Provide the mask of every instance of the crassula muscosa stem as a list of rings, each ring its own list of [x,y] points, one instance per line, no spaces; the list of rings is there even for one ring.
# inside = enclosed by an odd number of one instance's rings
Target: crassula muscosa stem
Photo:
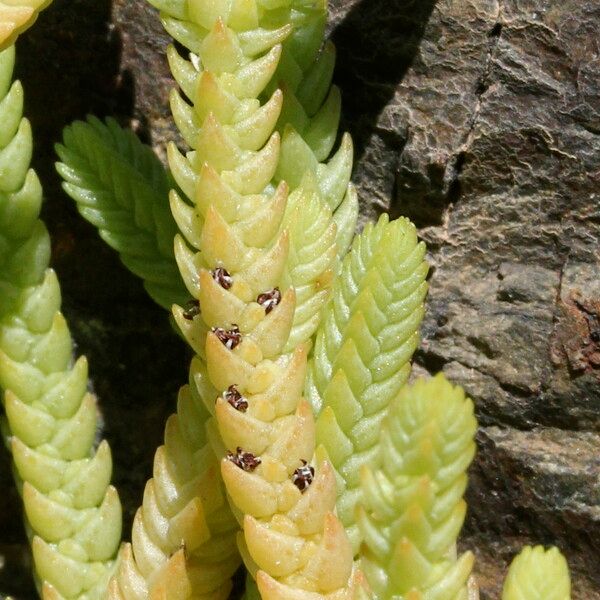
[[[381,425],[390,404],[407,381],[411,370],[410,360],[419,342],[419,327],[423,317],[428,266],[424,259],[426,245],[418,241],[416,229],[411,222],[403,218],[390,222],[384,214],[376,225],[368,224],[360,235],[355,238],[351,251],[345,258],[333,290],[333,297],[326,309],[318,332],[307,383],[307,394],[317,414],[317,439],[323,446],[336,470],[338,481],[338,513],[352,541],[354,553],[358,554],[361,538],[354,511],[361,500],[360,473],[361,466],[370,464],[378,457]]]
[[[335,502],[335,479],[328,463],[314,464],[314,480],[303,493],[294,483],[303,464],[312,462],[314,450],[314,423],[309,405],[301,399],[307,348],[300,344],[284,353],[296,309],[296,290],[282,285],[290,244],[290,234],[284,225],[289,187],[283,182],[276,188],[269,187],[279,160],[280,136],[273,132],[281,111],[282,93],[276,90],[263,106],[254,101],[271,78],[281,53],[277,46],[244,52],[244,39],[217,17],[205,36],[199,54],[201,69],[192,88],[188,88],[194,104],[190,117],[177,119],[194,151],[185,158],[170,149],[171,170],[191,202],[191,206],[174,194],[172,201],[175,216],[188,244],[181,237],[175,251],[189,289],[200,301],[200,315],[189,325],[181,309],[175,313],[194,348],[206,363],[206,372],[199,366],[198,377],[208,403],[213,405],[220,435],[227,452],[221,466],[228,492],[238,510],[245,514],[243,551],[251,570],[260,570],[258,581],[263,597],[291,593],[348,594],[352,561],[351,551],[342,526],[332,512]],[[224,396],[233,385],[249,405],[245,411],[237,410]],[[258,301],[266,295],[272,297],[277,287],[281,292],[275,307]],[[214,276],[218,269],[225,269],[231,278],[231,285]],[[287,559],[276,558],[268,549],[274,542]],[[176,104],[175,114],[185,115],[187,111]]]
[[[76,598],[88,600],[101,597],[110,576],[121,535],[121,507],[117,492],[110,484],[112,465],[110,449],[105,441],[96,446],[95,435],[100,419],[94,395],[88,392],[87,362],[84,356],[72,362],[72,342],[67,324],[60,311],[61,295],[56,274],[49,268],[50,242],[47,230],[39,217],[42,199],[42,188],[35,172],[29,166],[32,153],[32,135],[30,123],[22,117],[23,91],[20,82],[11,83],[15,52],[12,46],[0,53],[0,235],[3,241],[0,253],[0,283],[2,290],[0,309],[0,383],[9,431],[9,439],[30,531],[35,566],[45,598]]]
[[[503,587],[502,600],[571,600],[571,586],[569,570],[566,560],[559,550],[554,547],[547,549],[541,546],[526,546],[512,561]]]
[[[176,255],[189,291],[200,301],[200,311],[175,310],[176,319],[201,359],[195,361],[196,383],[201,391],[211,386],[203,375],[205,358],[210,369],[209,353],[203,346],[203,339],[216,339],[223,348],[231,352],[250,346],[244,335],[249,327],[259,324],[261,314],[283,324],[286,339],[294,350],[310,337],[317,325],[319,308],[326,299],[336,260],[336,226],[332,221],[330,204],[322,200],[315,173],[308,170],[301,184],[288,201],[287,185],[283,182],[276,188],[271,185],[280,156],[278,133],[271,135],[280,115],[283,95],[277,89],[262,107],[253,100],[272,77],[281,53],[277,47],[251,50],[246,58],[239,40],[252,41],[252,32],[240,37],[220,19],[215,19],[212,30],[204,32],[197,71],[170,51],[170,61],[182,89],[194,103],[192,112],[178,95],[173,95],[172,104],[176,120],[193,150],[185,159],[172,145],[169,151],[171,169],[182,190],[192,201],[191,205],[178,194],[172,193],[173,213],[184,235],[176,242]],[[240,471],[260,466],[261,459],[238,444],[226,443],[228,454],[218,442],[214,446]],[[250,415],[253,411],[248,391],[242,382],[230,384],[222,390],[225,404],[241,414],[244,406]],[[250,304],[244,318],[224,319],[211,313],[230,310],[231,299],[214,296],[216,290],[237,297],[239,303]],[[311,458],[310,452],[290,471],[290,485],[299,493],[298,481],[307,486],[312,467],[302,464]],[[327,170],[329,186],[338,191],[348,168],[339,157]],[[263,343],[271,346],[269,358],[282,351],[279,341],[268,341],[263,323]],[[352,211],[347,208],[355,199],[350,190],[345,203],[345,224],[353,227]],[[293,364],[300,387],[304,371],[301,350]],[[214,411],[215,388],[203,395],[210,409]],[[302,310],[295,310],[295,287],[303,294]],[[290,31],[282,24],[277,35],[285,37]],[[289,350],[279,361],[278,367],[289,358]],[[345,577],[346,584],[351,563],[347,561]],[[264,31],[256,31],[257,40],[264,36]],[[292,340],[287,339],[293,325]]]
[[[473,597],[469,579],[474,560],[473,553],[466,552],[457,558],[455,544],[466,514],[466,503],[463,498],[467,483],[466,471],[475,453],[474,438],[477,426],[472,402],[460,387],[452,386],[441,373],[428,380],[417,380],[414,384],[404,387],[391,404],[383,425],[378,459],[374,465],[362,466],[361,477],[364,505],[357,507],[357,518],[364,541],[361,553],[361,565],[372,589],[379,599],[404,599],[469,600]]]

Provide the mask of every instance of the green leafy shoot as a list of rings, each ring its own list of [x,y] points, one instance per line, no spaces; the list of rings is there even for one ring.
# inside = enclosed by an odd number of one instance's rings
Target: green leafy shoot
[[[571,588],[569,570],[565,558],[556,547],[546,550],[541,546],[532,547],[526,546],[514,559],[511,564],[503,588],[502,600],[571,600]]]
[[[419,328],[424,312],[423,304],[427,289],[426,276],[429,268],[424,259],[425,245],[418,241],[415,225],[403,218],[390,222],[384,214],[376,225],[368,224],[362,234],[355,238],[351,251],[344,260],[329,303],[318,330],[314,353],[310,364],[306,392],[318,416],[317,423],[317,439],[324,447],[339,477],[337,510],[357,552],[360,540],[354,509],[360,496],[359,472],[361,465],[370,463],[378,453],[380,426],[390,403],[408,379],[410,372],[410,361],[419,341]]]
[[[364,542],[361,552],[361,567],[378,599],[406,599],[467,600],[469,591],[468,583],[474,556],[468,552],[456,558],[455,544],[466,513],[466,505],[463,496],[467,483],[466,471],[475,453],[474,439],[477,423],[473,413],[473,404],[461,388],[452,386],[441,373],[432,379],[416,381],[413,385],[404,387],[392,403],[382,429],[379,459],[376,467],[366,466],[360,470],[364,504],[356,510]]]
[[[67,323],[61,312],[61,292],[56,274],[48,267],[50,259],[50,239],[44,224],[39,218],[43,193],[41,183],[30,165],[33,143],[31,126],[23,114],[23,89],[19,80],[11,83],[15,58],[14,45],[0,53],[0,227],[0,395],[4,410],[4,437],[12,453],[17,486],[22,497],[28,535],[31,541],[33,561],[40,588],[45,598],[78,598],[82,600],[100,597],[112,572],[121,534],[121,506],[117,491],[110,483],[112,468],[111,451],[106,441],[97,443],[96,437],[100,416],[95,396],[88,392],[88,368],[85,356],[73,361],[73,344]]]
[[[173,240],[178,229],[170,212],[168,194],[173,185],[172,179],[150,148],[145,145],[130,131],[121,128],[115,120],[110,118],[104,123],[91,115],[86,122],[76,121],[64,129],[63,144],[57,144],[56,150],[62,161],[55,165],[63,180],[63,189],[74,200],[81,215],[97,228],[102,239],[119,253],[121,260],[129,270],[144,281],[144,287],[155,302],[169,310],[174,303],[183,304],[190,298],[181,279],[174,257]]]

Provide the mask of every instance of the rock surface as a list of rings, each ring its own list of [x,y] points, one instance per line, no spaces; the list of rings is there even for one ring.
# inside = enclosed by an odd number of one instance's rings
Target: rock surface
[[[429,246],[433,275],[417,370],[444,371],[474,398],[482,428],[468,496],[470,510],[462,544],[476,551],[482,600],[498,598],[507,562],[523,543],[559,544],[573,569],[574,599],[600,600],[600,45],[600,4],[591,0],[332,0],[331,34],[339,49],[336,79],[343,91],[345,127],[353,134],[357,148],[356,179],[366,220],[385,210],[413,218]],[[164,419],[173,410],[177,386],[186,379],[186,349],[171,333],[164,314],[147,300],[142,288],[79,217],[59,188],[52,147],[65,124],[88,113],[113,114],[132,125],[161,152],[164,140],[174,136],[166,102],[171,82],[162,52],[168,42],[152,9],[142,0],[56,0],[20,42],[18,73],[23,80],[37,144],[35,162],[46,187],[45,215],[53,236],[53,260],[63,285],[65,311],[81,351],[89,355],[93,379],[106,419],[106,431],[117,462],[115,478],[126,508],[126,532],[150,471],[154,447],[161,443]],[[24,599],[35,598],[17,494],[10,490],[1,496],[0,591]],[[0,460],[0,482],[12,491],[8,458]]]
[[[333,34],[340,57],[339,80],[345,92],[344,115],[358,143],[359,157],[355,178],[369,219],[382,209],[413,218],[428,244],[434,269],[422,345],[416,361],[430,373],[443,369],[452,380],[463,385],[475,401],[480,422],[479,447],[468,497],[470,509],[463,544],[477,552],[482,598],[498,598],[504,566],[522,543],[558,544],[566,553],[574,574],[574,598],[600,599],[600,60],[597,31],[600,24],[600,5],[595,1],[507,0],[470,0],[423,2],[373,0],[369,2],[334,2]]]

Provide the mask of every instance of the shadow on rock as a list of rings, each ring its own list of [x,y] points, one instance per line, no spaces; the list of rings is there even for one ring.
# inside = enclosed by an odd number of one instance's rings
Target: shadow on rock
[[[418,56],[419,48],[427,23],[437,0],[362,0],[357,2],[331,32],[331,37],[338,49],[338,56],[343,56],[344,60],[339,60],[336,69],[336,81],[344,91],[344,118],[347,128],[351,130],[355,142],[357,163],[361,158],[381,112],[393,96],[396,88]],[[399,150],[403,147],[405,134],[388,141]]]

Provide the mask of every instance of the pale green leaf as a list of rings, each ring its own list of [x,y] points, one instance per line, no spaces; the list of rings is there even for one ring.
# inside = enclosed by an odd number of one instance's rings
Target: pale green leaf
[[[172,180],[150,148],[142,144],[132,132],[122,129],[113,118],[104,123],[90,116],[87,122],[78,121],[65,128],[63,135],[64,145],[57,145],[56,149],[62,161],[55,166],[64,180],[62,189],[74,199],[81,215],[98,229],[103,240],[118,252],[124,264],[135,274],[142,279],[149,294],[156,302],[169,310],[174,303],[184,303],[188,296],[175,262],[173,244],[177,228],[169,207],[168,195]]]

